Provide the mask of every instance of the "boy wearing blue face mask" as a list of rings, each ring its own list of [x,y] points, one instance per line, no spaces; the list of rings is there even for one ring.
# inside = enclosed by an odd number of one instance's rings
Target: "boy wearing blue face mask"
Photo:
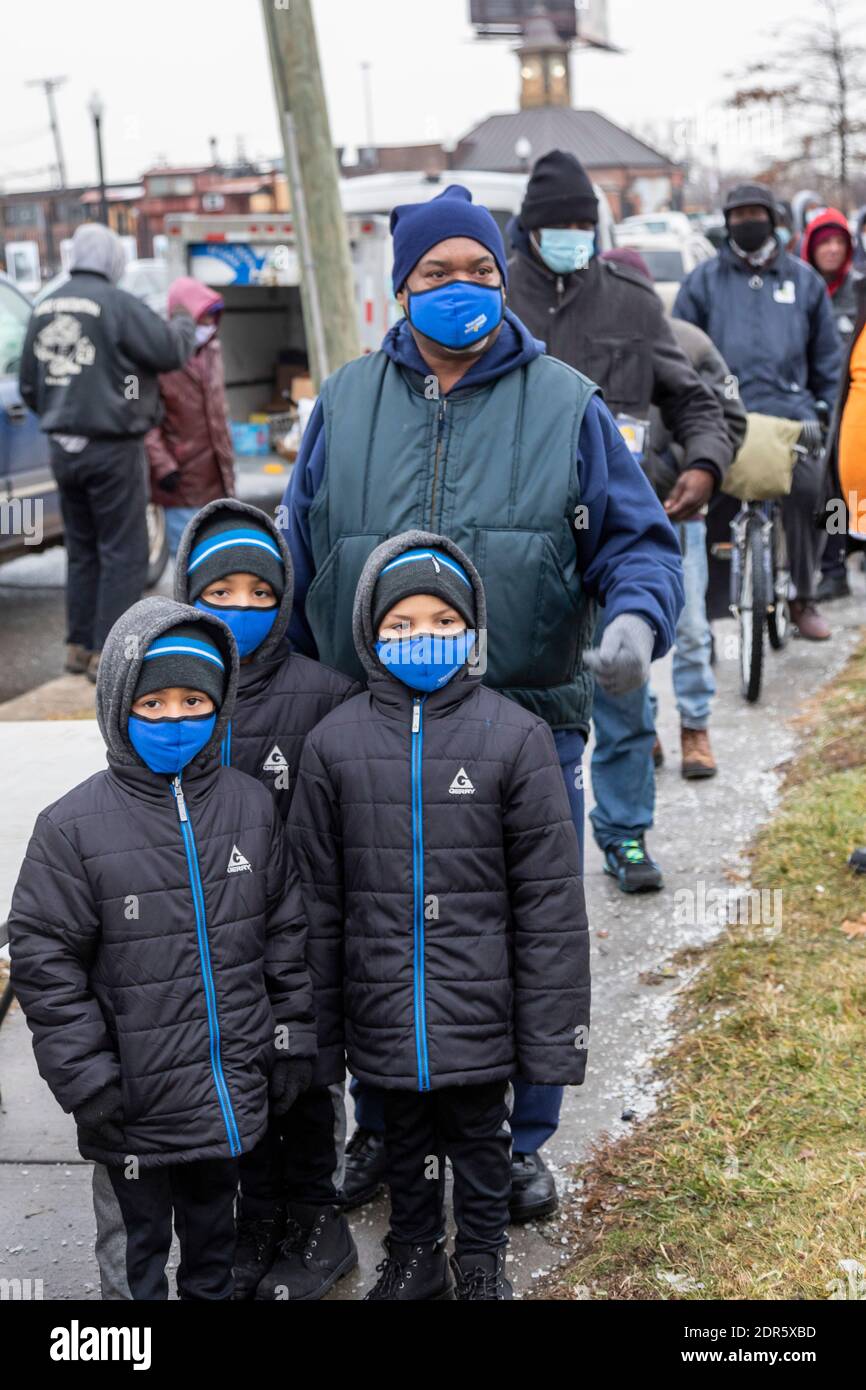
[[[302,908],[281,818],[267,793],[250,778],[219,763],[219,745],[233,706],[238,657],[229,633],[220,621],[164,598],[150,598],[133,606],[114,625],[104,647],[97,685],[97,715],[109,765],[41,813],[15,889],[9,923],[14,988],[31,1027],[39,1070],[63,1108],[77,1120],[80,1153],[95,1163],[93,1189],[103,1298],[166,1299],[166,1265],[174,1222],[182,1246],[177,1292],[183,1300],[231,1299],[238,1158],[255,1146],[266,1130],[269,1107],[288,1108],[310,1079],[315,1040]]]
[[[287,545],[266,513],[240,501],[223,499],[207,505],[189,522],[178,551],[175,580],[176,597],[225,622],[234,636],[240,658],[237,700],[221,743],[221,760],[255,777],[269,790],[284,820],[289,811],[304,739],[321,718],[360,688],[355,681],[291,649],[285,636],[292,606],[292,567]],[[346,1124],[342,1092],[325,1087],[309,1089],[286,1116],[275,1115],[261,1143],[241,1160],[238,1246],[235,1264],[235,1298],[268,1300],[279,1298],[315,1300],[357,1263],[357,1251],[336,1193]]]
[[[487,603],[479,574],[459,546],[439,534],[412,530],[379,545],[362,570],[355,598],[353,629],[358,656],[368,673],[368,689],[327,716],[308,738],[289,821],[309,919],[308,956],[317,1004],[319,1051],[315,1081],[338,1083],[346,1065],[356,1078],[383,1091],[391,1224],[380,1279],[367,1296],[372,1300],[422,1301],[454,1298],[469,1300],[500,1300],[512,1296],[504,1271],[511,1184],[510,1081],[516,1074],[535,1084],[580,1084],[584,1077],[589,1016],[588,935],[576,836],[551,731],[546,722],[482,683]],[[452,1162],[457,1237],[450,1269],[444,1246],[445,1156]]]

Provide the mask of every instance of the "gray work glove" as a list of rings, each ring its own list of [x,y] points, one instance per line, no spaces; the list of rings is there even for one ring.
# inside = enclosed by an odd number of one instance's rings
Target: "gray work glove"
[[[585,652],[584,664],[594,675],[600,687],[606,694],[617,697],[637,689],[648,680],[655,638],[652,628],[640,617],[627,613],[616,616],[603,633],[600,646]]]
[[[120,1084],[110,1081],[99,1092],[73,1109],[73,1116],[78,1127],[86,1137],[96,1140],[100,1147],[111,1149],[121,1149],[124,1141],[122,1126],[122,1098]]]

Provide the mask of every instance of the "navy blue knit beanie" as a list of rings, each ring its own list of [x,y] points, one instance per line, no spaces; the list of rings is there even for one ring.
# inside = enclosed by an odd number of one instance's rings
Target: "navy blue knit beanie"
[[[486,207],[473,205],[471,192],[462,185],[452,184],[436,197],[426,202],[400,205],[392,210],[390,224],[393,241],[393,264],[392,281],[395,294],[399,291],[416,264],[431,247],[448,238],[462,236],[474,239],[486,248],[494,258],[501,272],[503,286],[507,286],[506,253],[502,236],[497,223]]]

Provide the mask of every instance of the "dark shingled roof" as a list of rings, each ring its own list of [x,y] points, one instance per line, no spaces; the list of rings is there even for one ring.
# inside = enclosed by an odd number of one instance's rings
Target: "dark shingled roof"
[[[490,116],[462,137],[454,153],[452,167],[456,169],[480,169],[504,172],[522,172],[524,167],[515,152],[515,142],[522,137],[528,139],[531,146],[531,164],[553,148],[571,152],[589,169],[607,167],[649,168],[676,168],[676,164],[660,152],[594,110],[578,110],[568,107],[549,106]]]

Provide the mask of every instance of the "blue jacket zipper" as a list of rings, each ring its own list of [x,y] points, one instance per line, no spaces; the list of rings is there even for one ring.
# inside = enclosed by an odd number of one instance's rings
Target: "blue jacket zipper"
[[[221,765],[226,766],[231,766],[231,746],[232,724],[230,719],[226,727],[226,731],[221,746]]]
[[[192,824],[189,818],[179,775],[170,784],[174,796],[187,862],[194,903],[201,971],[204,984],[208,1018],[211,1063],[218,1098],[228,1138],[231,1156],[241,1154],[241,1143],[222,1066],[215,989],[211,964],[205,911],[204,896]]]
[[[422,775],[423,739],[422,707],[426,697],[414,697],[413,702],[411,749],[412,827],[413,849],[413,974],[416,1053],[419,1091],[430,1091],[429,1062],[427,1044],[424,958],[425,944],[424,921],[424,873]]]

